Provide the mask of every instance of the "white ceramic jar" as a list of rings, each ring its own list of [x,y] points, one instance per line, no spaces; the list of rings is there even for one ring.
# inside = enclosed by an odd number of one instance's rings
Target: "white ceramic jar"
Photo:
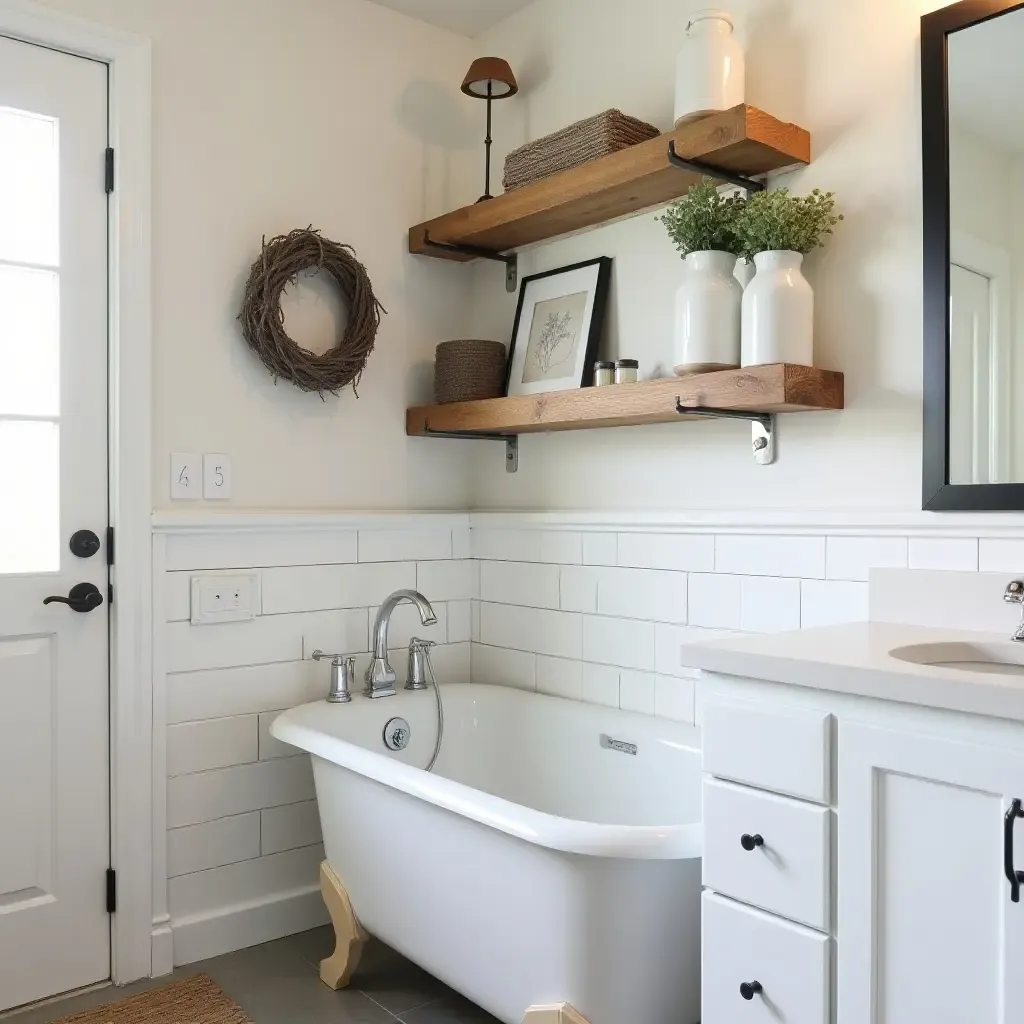
[[[736,257],[730,253],[718,251],[703,251],[688,254],[684,260],[684,278],[676,293],[674,371],[679,376],[739,366],[741,309],[743,289],[734,275]]]
[[[742,307],[742,366],[750,366],[777,363],[813,365],[813,320],[814,298],[812,289],[802,272],[803,254],[791,251],[768,251],[754,255],[756,274],[743,292]]]
[[[677,127],[706,115],[728,109],[744,102],[745,86],[745,60],[743,50],[735,36],[732,16],[722,10],[702,10],[692,15],[687,25],[685,42],[677,58],[675,102],[675,123]]]

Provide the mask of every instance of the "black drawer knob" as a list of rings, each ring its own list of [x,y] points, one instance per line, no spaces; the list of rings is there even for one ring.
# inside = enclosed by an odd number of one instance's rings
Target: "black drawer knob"
[[[741,845],[743,849],[749,852],[764,845],[764,838],[759,834],[749,835],[751,834],[745,834],[741,836]]]
[[[740,993],[743,999],[749,1001],[753,1000],[754,996],[761,993],[763,990],[761,983],[756,981],[740,983]]]

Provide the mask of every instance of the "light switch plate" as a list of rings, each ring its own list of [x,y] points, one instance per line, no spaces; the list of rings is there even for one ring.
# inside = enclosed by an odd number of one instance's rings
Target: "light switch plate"
[[[211,574],[191,577],[191,624],[196,625],[207,625],[220,623],[252,620],[260,613],[261,605],[259,576],[255,574]]]
[[[172,500],[199,500],[201,493],[201,473],[202,465],[200,455],[191,453],[172,453],[171,459],[170,496]]]
[[[223,454],[216,453],[203,455],[203,497],[208,500],[225,500],[231,497],[231,469],[229,456]]]

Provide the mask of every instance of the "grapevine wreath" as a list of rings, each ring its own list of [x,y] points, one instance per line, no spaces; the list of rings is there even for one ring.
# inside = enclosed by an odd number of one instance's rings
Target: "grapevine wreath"
[[[239,316],[245,340],[276,380],[282,377],[304,391],[337,394],[350,383],[355,389],[373,347],[384,309],[376,298],[365,268],[357,259],[353,247],[325,239],[318,230],[308,227],[263,241],[261,254],[251,267]],[[284,316],[280,303],[285,288],[296,281],[299,273],[315,269],[332,277],[348,304],[349,324],[331,349],[320,355],[314,354],[293,341],[284,330]]]

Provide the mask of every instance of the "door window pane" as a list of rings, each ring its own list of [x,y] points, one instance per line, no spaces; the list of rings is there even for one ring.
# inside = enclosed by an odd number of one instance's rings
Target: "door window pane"
[[[0,260],[56,266],[59,261],[59,195],[58,124],[55,119],[0,106],[0,209]]]
[[[60,470],[59,463],[59,427],[56,423],[0,420],[0,574],[54,572],[60,570],[59,511]]]
[[[59,280],[56,272],[0,265],[0,367],[0,415],[58,416],[60,411],[59,343]]]

